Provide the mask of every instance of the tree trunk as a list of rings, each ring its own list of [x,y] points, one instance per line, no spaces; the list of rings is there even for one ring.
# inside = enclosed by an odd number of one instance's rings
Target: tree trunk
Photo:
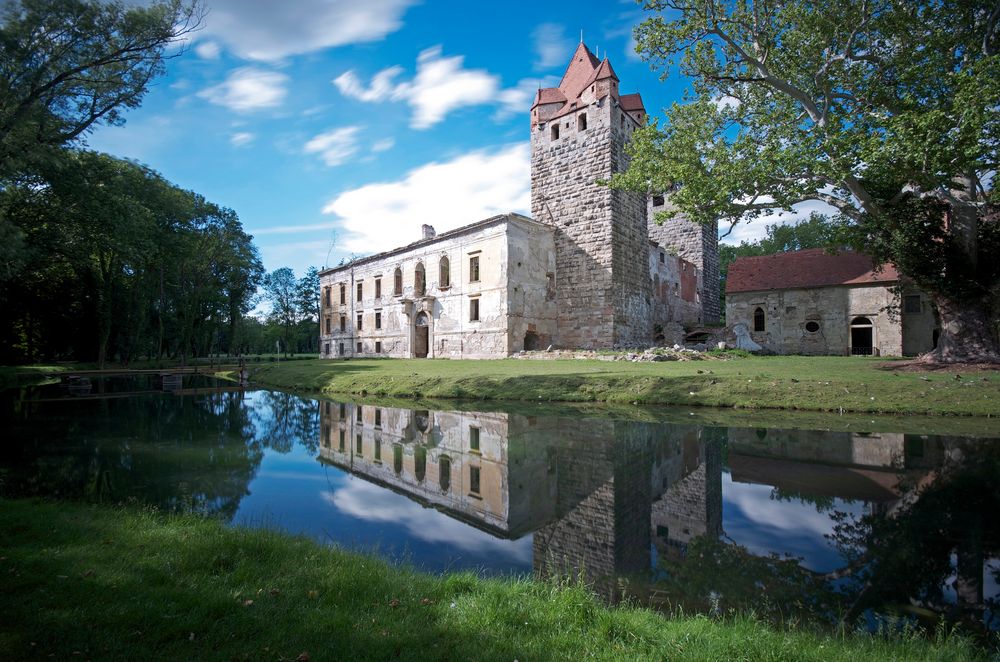
[[[973,363],[1000,363],[1000,349],[988,300],[955,300],[939,294],[930,293],[940,317],[940,334],[936,348],[922,357],[925,361],[948,363],[968,362]]]

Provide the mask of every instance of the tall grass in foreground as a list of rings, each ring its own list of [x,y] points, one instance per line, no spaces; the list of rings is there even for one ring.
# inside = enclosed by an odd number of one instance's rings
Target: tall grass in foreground
[[[819,633],[801,629],[775,629],[748,615],[713,619],[703,616],[666,616],[631,606],[608,608],[579,584],[542,583],[523,579],[482,579],[468,573],[433,576],[272,531],[224,527],[220,522],[189,515],[166,515],[148,510],[20,500],[0,501],[0,650],[5,658],[104,659],[342,659],[541,660],[558,659],[663,660],[972,660],[986,657],[970,640],[943,632],[926,639],[911,632],[886,636]]]

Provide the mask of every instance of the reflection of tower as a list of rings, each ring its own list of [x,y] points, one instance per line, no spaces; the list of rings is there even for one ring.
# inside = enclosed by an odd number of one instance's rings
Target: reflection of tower
[[[564,420],[562,427],[567,441],[556,448],[554,461],[557,468],[557,520],[535,532],[533,543],[535,573],[540,576],[559,575],[577,576],[581,574],[609,597],[614,597],[616,576],[647,572],[650,566],[649,522],[651,498],[651,439],[655,426],[640,423],[586,420]]]
[[[663,495],[652,507],[652,527],[654,540],[661,551],[675,550],[683,552],[690,541],[699,536],[719,537],[722,532],[722,447],[727,431],[723,428],[688,428],[683,445],[686,464],[682,475],[667,487]]]

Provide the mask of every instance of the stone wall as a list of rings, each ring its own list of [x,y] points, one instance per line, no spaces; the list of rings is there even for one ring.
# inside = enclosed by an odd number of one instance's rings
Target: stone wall
[[[648,235],[655,243],[673,248],[678,256],[694,264],[702,274],[702,285],[698,292],[703,313],[703,322],[708,323],[718,322],[721,312],[719,298],[719,269],[718,222],[704,225],[692,222],[681,215],[658,224],[655,217],[657,212],[669,210],[669,201],[663,196],[650,196],[647,209],[647,219]],[[664,203],[659,205],[654,204],[660,197],[664,198]]]
[[[649,249],[649,272],[652,280],[653,314],[654,331],[658,329],[665,336],[661,339],[654,336],[654,340],[667,344],[684,343],[683,331],[675,337],[668,332],[680,325],[689,326],[701,323],[703,316],[700,293],[703,287],[701,271],[692,263],[671,253],[669,249],[651,242]]]
[[[929,305],[922,305],[920,313],[898,313],[898,302],[892,289],[884,285],[857,285],[755,292],[727,293],[726,319],[729,326],[742,322],[747,325],[753,339],[768,350],[780,354],[825,355],[848,355],[852,352],[851,321],[863,316],[873,323],[873,345],[877,355],[890,356],[902,355],[904,351],[911,354],[928,351],[932,348],[933,313]],[[754,332],[754,312],[759,307],[765,311],[765,330]],[[914,329],[913,337],[904,340],[903,332]]]

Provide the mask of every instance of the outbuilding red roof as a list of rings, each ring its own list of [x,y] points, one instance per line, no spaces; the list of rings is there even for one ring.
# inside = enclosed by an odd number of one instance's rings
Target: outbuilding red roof
[[[831,255],[823,249],[806,249],[765,256],[737,258],[730,264],[726,281],[726,294],[730,293],[879,283],[890,284],[899,280],[899,275],[894,265],[886,264],[877,272],[869,255],[852,251],[844,251]]]

